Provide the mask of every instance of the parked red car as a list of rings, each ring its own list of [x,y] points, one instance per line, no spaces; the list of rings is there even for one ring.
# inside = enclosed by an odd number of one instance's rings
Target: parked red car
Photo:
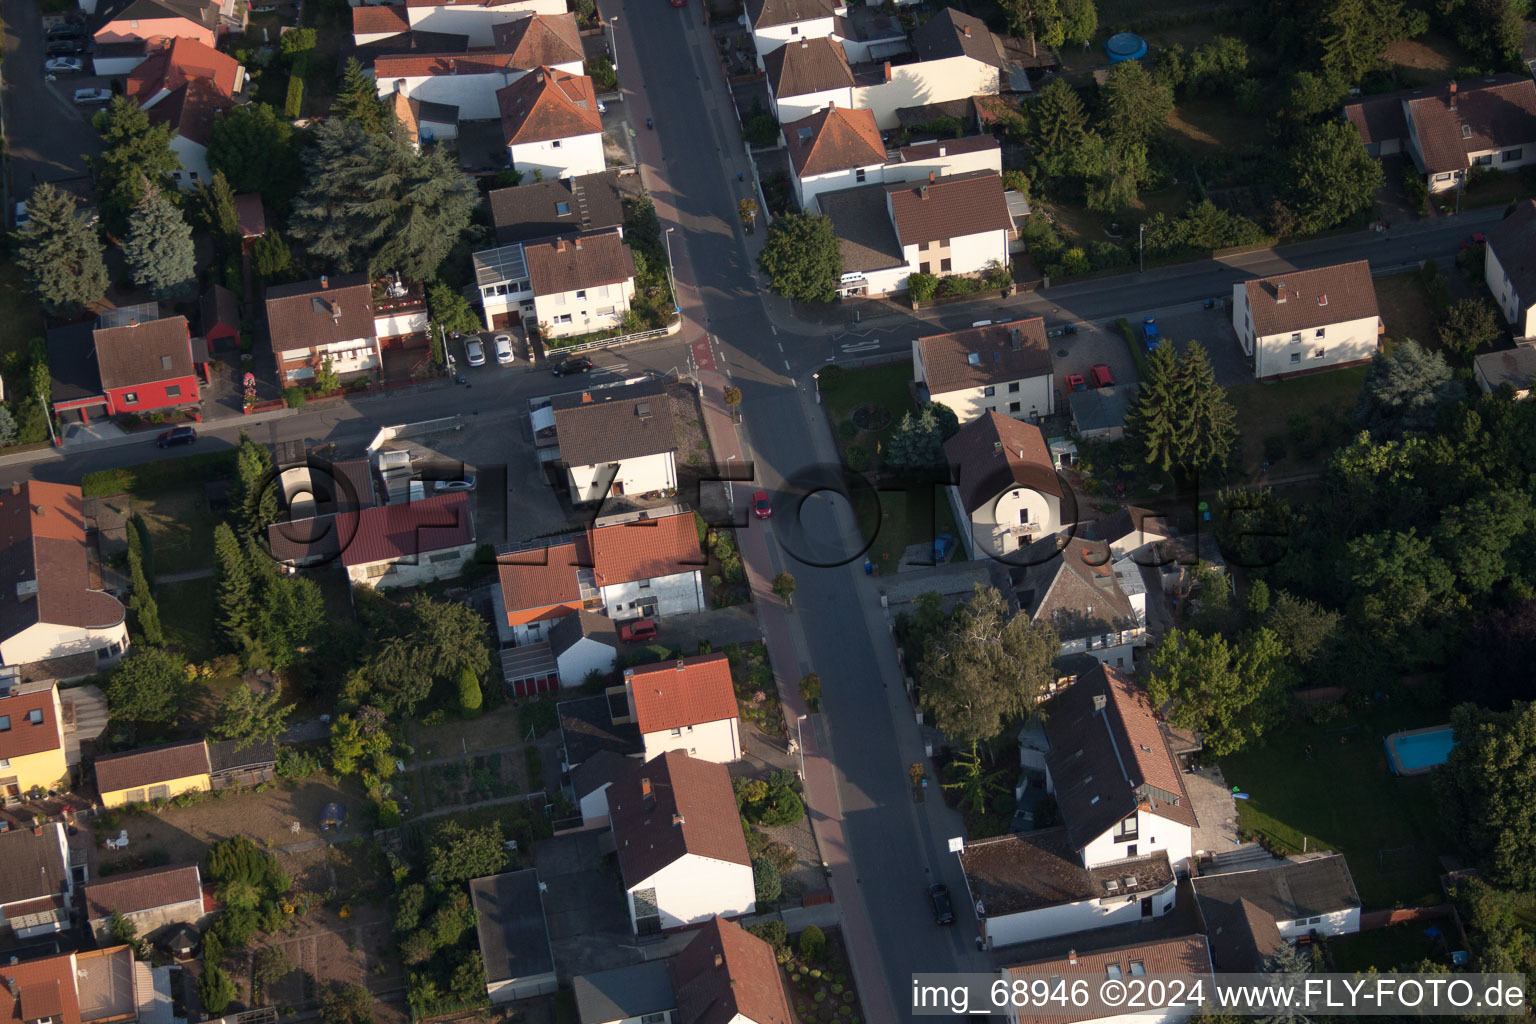
[[[763,519],[770,518],[772,514],[772,507],[766,490],[758,490],[753,492],[752,499],[753,514],[756,518]]]
[[[1079,374],[1069,374],[1066,378],[1066,382],[1068,391],[1073,393],[1087,391],[1087,385],[1083,376]]]
[[[1110,370],[1106,364],[1096,364],[1091,367],[1090,376],[1093,388],[1112,387],[1115,383]]]
[[[657,634],[657,628],[654,620],[643,618],[626,622],[620,625],[619,632],[621,641],[625,643],[641,643],[653,640]]]

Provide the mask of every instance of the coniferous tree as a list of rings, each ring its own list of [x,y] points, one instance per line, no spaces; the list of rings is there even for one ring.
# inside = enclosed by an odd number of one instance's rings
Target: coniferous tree
[[[1192,341],[1181,357],[1166,340],[1149,355],[1146,377],[1127,415],[1127,431],[1137,442],[1147,463],[1165,471],[1202,469],[1225,461],[1237,438],[1235,412],[1217,381],[1202,344]]]
[[[1036,179],[1056,180],[1066,176],[1079,158],[1078,152],[1089,135],[1087,113],[1077,92],[1063,79],[1053,78],[1040,89],[1038,99],[1032,104],[1028,135],[1033,148]]]
[[[179,158],[169,146],[175,131],[166,123],[152,124],[147,113],[126,96],[116,96],[106,109],[96,115],[93,123],[102,140],[102,156],[86,158],[95,182],[102,220],[108,232],[119,236],[127,230],[129,220],[150,184],[161,182],[165,175],[182,169]]]
[[[235,207],[234,194],[224,174],[220,171],[215,171],[211,181],[200,183],[192,198],[195,215],[202,227],[210,233],[221,256],[238,254],[241,240],[238,214]]]
[[[391,127],[392,118],[384,102],[378,95],[377,83],[364,72],[362,64],[355,58],[349,58],[345,66],[342,83],[330,109],[333,116],[355,122],[368,132],[378,134],[386,133]]]
[[[265,446],[253,441],[243,430],[236,451],[236,474],[230,490],[230,506],[241,536],[249,538],[262,534],[277,517],[277,500],[271,455]]]
[[[129,609],[133,614],[140,636],[144,642],[157,646],[164,644],[164,636],[158,613],[158,607],[153,594],[149,574],[146,570],[142,535],[135,520],[130,520],[127,531],[127,555],[130,583]]]
[[[105,295],[110,282],[103,258],[104,247],[94,226],[79,214],[75,197],[44,182],[32,191],[27,207],[30,224],[20,234],[16,259],[44,311],[53,315],[74,313]]]
[[[219,523],[214,532],[215,577],[217,608],[217,625],[227,650],[245,657],[249,652],[254,599],[250,568],[240,544],[233,531],[227,523]]]
[[[183,296],[189,292],[196,279],[195,254],[191,228],[158,186],[149,186],[130,217],[128,236],[123,245],[124,255],[132,272],[135,283],[157,299],[168,299]]]
[[[209,129],[208,160],[213,170],[224,173],[234,193],[259,193],[268,203],[285,210],[302,184],[302,170],[294,128],[269,103],[239,104],[215,119]]]
[[[1126,415],[1126,433],[1132,437],[1146,462],[1166,472],[1172,468],[1179,451],[1179,405],[1178,357],[1171,344],[1165,340],[1148,355],[1144,378]]]
[[[271,283],[281,282],[290,275],[292,265],[291,252],[276,228],[269,228],[254,244],[252,253],[253,267],[257,275]]]
[[[1198,342],[1191,342],[1179,360],[1179,383],[1187,402],[1184,427],[1186,435],[1182,458],[1187,465],[1201,467],[1216,465],[1225,461],[1237,439],[1236,412],[1228,400],[1224,389],[1218,383],[1204,346]]]

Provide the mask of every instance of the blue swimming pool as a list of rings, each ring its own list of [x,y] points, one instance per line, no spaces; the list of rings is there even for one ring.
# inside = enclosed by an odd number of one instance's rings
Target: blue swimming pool
[[[1388,759],[1394,773],[1400,775],[1414,775],[1424,773],[1447,760],[1455,742],[1453,728],[1445,726],[1396,733],[1387,737],[1385,742]]]

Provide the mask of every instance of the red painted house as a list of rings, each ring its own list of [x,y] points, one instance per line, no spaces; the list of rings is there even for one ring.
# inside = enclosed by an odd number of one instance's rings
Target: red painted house
[[[126,413],[143,415],[198,405],[207,375],[206,365],[195,360],[193,340],[185,317],[175,316],[162,319],[126,318],[120,325],[91,327],[85,324],[51,331],[48,336],[50,366],[53,371],[52,399],[55,412],[65,421],[90,422],[91,416],[111,416]]]

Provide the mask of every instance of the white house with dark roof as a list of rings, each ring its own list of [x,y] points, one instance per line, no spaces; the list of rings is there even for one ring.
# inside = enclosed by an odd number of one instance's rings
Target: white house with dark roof
[[[53,822],[31,829],[13,829],[0,835],[0,923],[17,939],[23,940],[63,932],[69,928],[74,886],[68,845],[63,824]]]
[[[342,376],[376,371],[382,364],[377,334],[370,281],[367,274],[351,274],[267,287],[264,296],[271,347],[277,362],[280,383],[310,380],[323,362],[329,359],[335,372]]]
[[[1344,856],[1336,853],[1278,862],[1270,866],[1205,874],[1193,880],[1198,906],[1208,922],[1230,920],[1241,904],[1248,904],[1268,919],[1283,941],[1292,942],[1310,935],[1332,936],[1359,932],[1362,905]],[[1223,969],[1247,970],[1252,968],[1232,966]],[[1260,928],[1261,939],[1268,930]]]
[[[495,32],[498,25],[525,19],[533,15],[558,16],[567,12],[566,0],[405,0],[405,15],[412,31],[465,36],[471,47],[487,47],[495,44]]]
[[[883,182],[886,151],[871,112],[832,105],[802,119],[781,126],[790,161],[791,179],[797,200],[802,208],[815,213],[815,197],[823,192]]]
[[[1040,428],[991,410],[963,427],[943,445],[954,481],[946,487],[970,557],[977,558],[983,553],[1000,558],[1031,544],[1038,538],[1054,534],[1075,518],[1075,503],[1059,481]]]
[[[672,1024],[678,1002],[672,988],[669,962],[650,961],[610,970],[575,976],[570,982],[576,1006],[578,1024]]]
[[[877,75],[861,78],[854,91],[853,105],[871,110],[883,131],[900,126],[899,109],[970,99],[977,96],[994,96],[1002,92],[1027,92],[1031,89],[1024,68],[1006,55],[1002,43],[981,20],[952,8],[943,8],[912,32],[912,47],[918,60],[899,64],[886,62]]]
[[[918,142],[900,147],[884,167],[885,181],[923,181],[931,175],[942,177],[979,172],[992,172],[1000,175],[1002,171],[1001,147],[998,138],[989,134],[953,139]]]
[[[591,77],[541,66],[495,92],[508,152],[509,166],[532,179],[536,172],[547,178],[599,173],[607,167],[602,142],[602,122]]]
[[[1033,985],[1085,982],[1090,986],[1109,979],[1128,982],[1151,975],[1210,981],[1213,973],[1211,949],[1205,935],[1191,934],[1172,938],[1158,938],[1106,948],[1069,948],[1003,968],[1001,978],[1007,986],[1021,985],[1027,990]],[[1076,1011],[1059,1006],[1041,1014],[1023,1006],[1005,1015],[1011,1024],[1080,1024],[1091,1021],[1101,1024],[1175,1024],[1189,1019],[1201,1010],[1200,1002],[1194,1000],[1160,1010],[1117,1013],[1088,1006]]]
[[[613,673],[620,644],[615,623],[605,616],[583,609],[558,620],[548,633],[548,642],[555,661],[561,686],[567,687],[579,685],[594,671],[606,676]]]
[[[1174,533],[1167,523],[1165,515],[1135,506],[1122,506],[1112,513],[1095,520],[1088,526],[1091,538],[1107,544],[1113,558],[1117,561],[1127,558],[1149,557],[1149,550],[1159,542],[1172,538]]]
[[[1015,419],[1032,420],[1055,413],[1055,393],[1051,358],[1042,317],[918,338],[913,341],[914,378],[922,395],[954,411],[962,427],[993,411]]]
[[[1363,364],[1371,360],[1379,348],[1382,326],[1369,261],[1362,260],[1345,264],[1292,272],[1241,282],[1233,286],[1232,323],[1245,354],[1251,358],[1255,379],[1269,379]]]
[[[1474,360],[1474,371],[1480,388],[1486,393],[1491,393],[1506,384],[1511,388],[1515,400],[1524,400],[1530,397],[1532,383],[1536,378],[1536,345],[1522,344],[1513,348],[1477,355]]]
[[[163,928],[179,925],[195,925],[205,914],[201,877],[197,864],[153,868],[118,873],[84,886],[84,900],[88,924],[98,943],[104,943],[111,939],[113,914],[118,914],[133,923],[141,937],[150,937]]]
[[[677,484],[676,454],[677,442],[670,398],[661,384],[650,382],[613,388],[593,389],[556,397],[552,404],[556,433],[572,502],[579,505],[620,496],[675,491]]]
[[[487,329],[538,325],[548,337],[564,337],[620,327],[635,293],[635,266],[632,252],[623,242],[621,227],[572,236],[562,235],[531,242],[513,244],[473,254],[473,262]]]
[[[1055,796],[1068,839],[1084,867],[1095,868],[1156,852],[1165,852],[1175,871],[1185,870],[1192,855],[1193,831],[1198,824],[1178,765],[1144,689],[1118,670],[1101,666],[1052,698],[1046,705],[1045,734],[1049,748],[1045,755],[1047,789]]]
[[[1061,655],[1087,654],[1106,666],[1134,673],[1134,649],[1146,644],[1146,595],[1138,564],[1128,558],[1115,559],[1107,544],[1080,537],[1045,536],[1010,560],[1019,567],[1010,570],[1015,604],[1034,621],[1050,623],[1061,643]]]
[[[1536,338],[1536,200],[1528,200],[1520,203],[1513,212],[1487,230],[1484,275],[1486,284],[1517,339]]]
[[[1165,915],[1174,908],[1177,880],[1166,851],[1160,850],[1090,868],[1084,867],[1064,827],[967,842],[959,856],[972,907],[978,908],[977,920],[986,945],[994,948],[1149,920]]]
[[[829,37],[802,37],[769,52],[763,60],[767,73],[771,108],[781,124],[802,119],[832,104],[849,109],[857,107],[854,88],[855,80],[843,48]]]
[[[803,40],[828,37],[833,34],[836,18],[846,13],[846,5],[835,0],[750,0],[746,6],[746,20],[751,30],[759,68],[765,69],[764,57],[790,43]]]
[[[752,913],[756,905],[752,868],[727,767],[692,757],[681,751],[669,751],[645,763],[636,763],[608,789],[607,799],[631,923],[636,935],[653,934],[704,922],[716,916],[736,917]]]
[[[491,191],[487,197],[491,222],[497,245],[503,246],[563,235],[576,235],[616,228],[622,233],[624,214],[619,172],[615,169],[594,174],[531,182]]]

